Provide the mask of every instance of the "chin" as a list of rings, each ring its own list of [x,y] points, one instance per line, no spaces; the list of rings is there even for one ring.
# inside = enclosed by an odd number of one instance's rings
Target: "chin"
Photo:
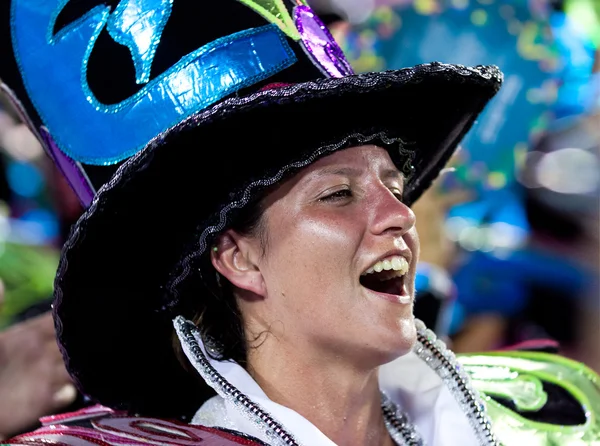
[[[414,321],[414,317],[409,319],[405,318],[386,328],[379,332],[377,336],[372,338],[373,346],[378,357],[377,362],[381,365],[392,361],[410,352],[417,340],[416,328]]]

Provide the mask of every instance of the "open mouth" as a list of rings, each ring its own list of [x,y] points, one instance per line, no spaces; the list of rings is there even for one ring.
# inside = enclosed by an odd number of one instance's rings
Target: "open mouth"
[[[390,278],[388,278],[390,272],[386,271],[386,272],[370,274],[365,276],[361,276],[360,282],[364,287],[376,292],[381,293],[397,295],[401,295],[403,293],[404,281],[404,276],[398,276],[392,273]]]
[[[400,303],[407,303],[410,299],[405,290],[405,276],[409,268],[408,262],[402,257],[398,256],[394,256],[378,262],[361,275],[360,280],[361,285],[368,289],[377,293],[394,296]]]

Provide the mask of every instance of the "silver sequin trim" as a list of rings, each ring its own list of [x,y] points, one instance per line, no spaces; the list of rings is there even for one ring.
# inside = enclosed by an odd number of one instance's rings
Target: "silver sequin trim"
[[[418,433],[414,425],[410,422],[407,414],[403,412],[384,394],[382,394],[382,409],[384,417],[384,421],[387,429],[394,442],[399,446],[425,446],[424,441]]]
[[[477,390],[472,386],[471,381],[452,351],[448,349],[443,341],[439,340],[433,331],[429,330],[422,321],[415,319],[415,323],[417,330],[417,341],[412,349],[443,381],[462,409],[475,433],[480,445],[501,446],[492,430],[491,422],[486,411],[486,407]]]
[[[181,316],[174,318],[173,323],[184,352],[194,367],[205,381],[223,398],[233,404],[268,437],[274,446],[300,446],[300,444],[274,417],[231,384],[213,368],[200,348],[201,336],[196,326]],[[386,396],[382,394],[382,408],[386,427],[391,437],[398,446],[425,446],[415,428],[408,420],[408,416],[397,408]]]
[[[177,316],[173,321],[176,332],[180,340],[183,349],[187,357],[206,383],[214,389],[221,397],[235,405],[244,415],[256,425],[259,430],[263,432],[273,446],[301,446],[294,437],[284,429],[283,425],[257,404],[251,401],[248,397],[222,377],[207,360],[200,346],[201,340],[200,333],[195,325],[181,316]]]

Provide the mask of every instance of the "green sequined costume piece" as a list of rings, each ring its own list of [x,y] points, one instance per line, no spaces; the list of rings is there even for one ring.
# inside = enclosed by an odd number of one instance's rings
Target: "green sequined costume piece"
[[[492,420],[495,432],[504,446],[579,446],[600,445],[600,377],[585,365],[556,355],[544,353],[515,351],[511,352],[459,355],[458,358],[472,378],[473,384],[482,395],[486,403],[488,413]],[[547,404],[549,396],[543,387],[545,383],[557,386],[567,392],[573,400],[578,402],[585,417],[585,423],[577,425],[558,425],[528,419],[526,414],[537,412]],[[517,412],[493,399],[494,397],[511,402]]]

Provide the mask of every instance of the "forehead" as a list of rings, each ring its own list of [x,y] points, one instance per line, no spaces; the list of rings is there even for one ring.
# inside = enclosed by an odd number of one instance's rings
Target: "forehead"
[[[286,197],[292,199],[296,194],[292,192],[303,191],[313,183],[321,178],[325,178],[329,175],[346,175],[351,176],[374,175],[380,178],[399,180],[402,186],[405,177],[396,167],[386,149],[373,145],[364,145],[341,150],[319,159],[290,177],[275,185],[264,195],[263,202],[264,208],[268,210],[275,202],[285,201]]]
[[[387,150],[378,146],[372,145],[363,145],[341,150],[320,159],[305,169],[305,174],[342,173],[346,170],[348,172],[352,171],[356,173],[367,173],[371,172],[381,176],[396,176],[399,178],[403,178],[402,174],[394,164]]]

